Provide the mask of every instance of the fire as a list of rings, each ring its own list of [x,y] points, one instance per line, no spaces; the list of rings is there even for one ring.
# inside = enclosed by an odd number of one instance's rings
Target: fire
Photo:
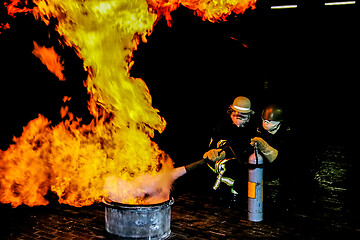
[[[64,69],[63,62],[60,61],[60,56],[58,56],[54,50],[54,47],[48,48],[39,46],[34,40],[34,49],[32,53],[41,60],[43,64],[47,66],[48,70],[56,75],[60,81],[64,81],[66,79],[65,78],[62,72]]]
[[[195,10],[196,14],[210,21],[224,20],[232,12],[239,13],[250,7],[254,7],[255,0],[204,1],[200,0],[173,1],[155,0],[101,0],[97,1],[69,0],[33,0],[34,7],[29,9],[27,1],[15,0],[5,5],[10,16],[23,13],[32,13],[35,18],[49,24],[51,18],[58,19],[57,30],[64,39],[65,44],[74,48],[80,58],[84,59],[84,67],[89,73],[85,86],[91,96],[88,108],[94,119],[90,124],[84,124],[81,119],[74,116],[66,106],[60,110],[63,121],[54,127],[49,120],[40,115],[23,128],[23,134],[18,138],[13,139],[14,143],[5,151],[0,151],[0,189],[0,202],[10,203],[15,207],[21,204],[32,206],[48,204],[44,196],[49,189],[57,194],[60,202],[76,206],[89,205],[105,196],[126,203],[152,203],[167,200],[172,182],[183,173],[178,169],[174,169],[172,160],[160,150],[157,144],[151,140],[155,130],[161,133],[165,129],[166,121],[158,114],[158,110],[152,107],[152,98],[144,81],[130,76],[129,71],[133,63],[132,54],[141,40],[145,42],[157,20],[162,16],[171,21],[170,12],[176,9],[180,3],[189,8]],[[34,42],[34,54],[61,80],[66,80],[62,73],[63,64],[53,48],[40,47]],[[64,103],[72,100],[68,97],[64,97]]]
[[[2,29],[5,30],[10,28],[9,24],[7,22],[6,24],[0,23],[0,30],[2,30]],[[0,32],[1,35],[1,31]]]
[[[169,190],[174,180],[184,174],[186,172],[180,168],[173,169],[173,165],[172,160],[167,156],[165,154],[163,159],[162,157],[162,164],[160,170],[155,174],[144,174],[129,181],[123,179],[115,176],[110,177],[106,180],[105,187],[109,194],[110,198],[114,201],[121,202],[125,202],[131,204],[147,204],[158,203],[163,202],[169,199]]]
[[[227,17],[233,12],[237,14],[244,13],[246,9],[250,8],[254,10],[255,6],[256,0],[193,0],[147,0],[148,3],[151,9],[156,12],[161,16],[165,16],[167,21],[170,26],[171,18],[170,12],[175,11],[180,4],[190,9],[194,10],[196,15],[202,17],[203,20],[207,20],[211,22],[225,21]]]
[[[10,3],[4,2],[5,7],[7,7],[8,13],[10,16],[14,16],[15,13],[27,13],[31,10],[26,7],[28,5],[28,1],[27,0],[23,1],[19,0],[12,0],[14,1],[10,1]]]

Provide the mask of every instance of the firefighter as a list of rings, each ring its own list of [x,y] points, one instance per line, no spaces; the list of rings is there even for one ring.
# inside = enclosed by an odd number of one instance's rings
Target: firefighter
[[[256,142],[259,148],[262,153],[270,163],[274,162],[277,157],[279,153],[278,148],[285,144],[286,137],[289,135],[290,128],[286,127],[287,126],[282,126],[283,119],[282,108],[274,104],[271,104],[264,109],[262,113],[262,128],[258,126],[257,131],[259,136],[251,139],[251,145],[254,146]],[[269,145],[267,141],[269,141],[272,143]],[[270,146],[272,145],[275,147]]]
[[[257,128],[257,136],[251,139],[250,145],[254,146],[256,142],[258,147],[264,159],[269,160],[264,162],[264,179],[265,189],[271,189],[271,186],[280,185],[279,193],[275,201],[287,210],[291,194],[291,186],[293,182],[294,158],[294,153],[292,153],[291,148],[293,144],[292,134],[290,128],[284,121],[283,114],[283,110],[279,105],[271,104],[264,108],[262,114],[262,126]],[[265,194],[265,196],[271,193]]]
[[[240,198],[246,200],[247,198],[247,169],[246,164],[250,155],[252,154],[253,149],[249,144],[251,137],[254,136],[256,129],[250,120],[254,112],[251,108],[251,103],[248,98],[241,96],[236,98],[230,106],[227,112],[229,116],[212,130],[211,134],[211,138],[209,146],[210,149],[204,154],[203,158],[208,159],[207,164],[212,173],[213,178],[212,187],[221,198],[224,198],[232,204]]]

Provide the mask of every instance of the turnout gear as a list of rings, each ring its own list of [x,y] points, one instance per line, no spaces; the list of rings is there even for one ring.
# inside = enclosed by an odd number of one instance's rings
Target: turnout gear
[[[248,144],[256,131],[256,130],[250,121],[245,127],[237,127],[232,121],[232,119],[226,119],[219,123],[213,130],[211,134],[211,139],[209,147],[213,149],[217,149],[221,148],[226,154],[226,159],[215,161],[217,162],[208,161],[207,165],[215,177],[214,183],[209,179],[213,189],[217,191],[217,194],[221,194],[221,196],[226,196],[230,193],[233,197],[238,196],[242,199],[247,199],[247,179],[248,175],[246,166],[249,155],[253,152],[253,148]]]
[[[251,139],[251,143],[249,143],[253,146],[257,143],[258,148],[267,159],[271,162],[272,162],[277,158],[278,154],[278,150],[270,146],[266,141],[259,137],[255,137]]]
[[[264,185],[265,183],[264,192],[265,196],[269,194],[271,189],[266,187],[270,185],[279,185],[279,191],[274,196],[276,204],[280,204],[282,208],[287,209],[295,198],[305,196],[303,190],[309,177],[306,168],[310,167],[304,162],[308,161],[308,156],[307,156],[299,161],[303,154],[299,154],[297,150],[300,148],[305,155],[309,149],[304,149],[304,144],[295,137],[295,133],[287,124],[283,117],[283,113],[281,108],[275,105],[269,105],[262,111],[263,126],[260,126],[257,130],[256,138],[252,139],[252,142],[259,142],[259,152],[264,158],[268,158],[270,161],[264,161]],[[266,124],[273,124],[272,128]],[[276,160],[271,162],[270,159],[274,159]],[[309,179],[313,179],[312,175]]]
[[[254,112],[251,108],[250,100],[245,97],[237,97],[229,107],[226,118],[221,120],[211,131],[209,135],[210,139],[209,150],[202,156],[209,159],[206,164],[209,168],[209,174],[206,175],[206,182],[209,188],[210,189],[217,190],[212,193],[219,197],[222,202],[226,202],[230,200],[233,205],[237,199],[247,199],[247,159],[253,150],[249,144],[250,139],[254,136],[256,129],[252,121],[249,121]]]
[[[234,158],[232,159],[223,159],[216,162],[215,167],[216,168],[212,168],[209,163],[208,165],[209,167],[214,173],[218,174],[217,179],[213,187],[214,191],[215,190],[219,189],[220,183],[224,183],[230,187],[232,187],[234,184],[235,180],[229,177],[224,177],[223,174],[224,174],[226,170],[225,163],[229,161],[229,160],[233,160]],[[236,191],[231,188],[232,193],[236,193],[237,195]]]

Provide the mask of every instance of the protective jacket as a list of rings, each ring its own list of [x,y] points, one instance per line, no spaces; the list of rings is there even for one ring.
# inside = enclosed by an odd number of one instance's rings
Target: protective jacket
[[[256,136],[261,138],[267,142],[270,146],[274,148],[278,151],[278,155],[276,159],[271,163],[265,160],[264,163],[264,180],[274,180],[278,178],[286,178],[291,177],[290,173],[292,172],[290,168],[294,167],[294,162],[291,162],[294,160],[292,148],[294,147],[292,133],[289,127],[282,123],[278,131],[274,134],[270,133],[261,127],[258,127]]]
[[[232,123],[231,119],[223,121],[214,128],[211,133],[211,138],[209,146],[210,149],[223,149],[226,153],[226,159],[231,159],[225,163],[226,170],[223,176],[235,180],[234,185],[231,187],[237,192],[246,194],[247,190],[247,164],[249,156],[254,152],[254,148],[250,146],[250,139],[256,134],[256,130],[255,126],[250,123],[244,127],[238,127]],[[215,168],[216,167],[214,163],[208,163],[211,168]],[[219,188],[224,188],[225,183]]]

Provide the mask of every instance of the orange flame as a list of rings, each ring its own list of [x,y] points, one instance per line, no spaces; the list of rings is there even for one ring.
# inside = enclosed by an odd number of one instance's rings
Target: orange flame
[[[0,23],[0,30],[4,30],[11,28],[10,27],[8,23],[3,24],[5,23]],[[1,31],[0,32],[1,35]]]
[[[57,30],[64,39],[66,44],[75,48],[79,56],[84,59],[84,68],[90,70],[86,85],[91,97],[88,108],[94,119],[90,124],[83,124],[82,119],[74,117],[67,106],[59,110],[64,121],[53,127],[50,121],[40,115],[25,126],[21,137],[13,139],[14,143],[5,151],[0,152],[1,165],[0,170],[0,202],[11,203],[13,207],[23,204],[31,206],[47,204],[44,196],[49,189],[57,194],[60,202],[76,206],[89,205],[105,196],[127,203],[153,203],[167,200],[172,182],[184,172],[173,168],[172,160],[159,149],[158,145],[151,140],[155,130],[161,133],[167,124],[158,114],[158,110],[152,107],[152,100],[148,88],[142,79],[134,78],[128,74],[132,64],[132,54],[141,39],[145,42],[158,18],[164,16],[170,22],[170,12],[176,9],[180,3],[189,8],[195,10],[197,14],[210,21],[224,20],[232,12],[241,12],[255,4],[254,0],[203,1],[199,0],[176,1],[154,0],[104,0],[94,1],[72,0],[32,0],[37,5],[32,9],[25,8],[20,9],[20,0],[15,0],[7,6],[9,15],[13,16],[17,12],[30,12],[37,18],[48,24],[51,17],[58,18]],[[62,64],[53,49],[41,48],[34,42],[34,53],[61,80],[66,78],[62,75]],[[69,97],[64,97],[63,102],[71,101]]]
[[[14,1],[10,1],[10,3],[4,2],[5,7],[7,7],[8,14],[11,16],[13,16],[17,13],[27,13],[32,11],[31,9],[27,8],[28,2],[27,0],[24,1],[20,0],[12,0]]]
[[[60,56],[58,56],[54,50],[54,47],[49,48],[38,46],[38,45],[34,40],[34,49],[32,53],[41,60],[44,65],[47,66],[48,70],[56,75],[60,81],[65,81],[65,78],[62,72],[64,69],[63,62],[60,61]]]
[[[194,10],[196,15],[202,17],[203,20],[208,20],[211,22],[222,21],[226,20],[226,17],[230,15],[233,11],[236,14],[244,13],[246,9],[250,8],[254,9],[255,7],[256,0],[218,0],[214,1],[202,0],[186,0],[181,3],[188,8]]]
[[[205,0],[147,0],[151,10],[155,12],[160,16],[164,16],[170,26],[171,18],[170,12],[175,11],[180,4],[190,9],[195,11],[195,15],[202,17],[203,20],[207,20],[211,22],[225,21],[227,17],[233,12],[236,14],[244,13],[247,8],[255,9],[256,0],[211,0],[213,1]]]

